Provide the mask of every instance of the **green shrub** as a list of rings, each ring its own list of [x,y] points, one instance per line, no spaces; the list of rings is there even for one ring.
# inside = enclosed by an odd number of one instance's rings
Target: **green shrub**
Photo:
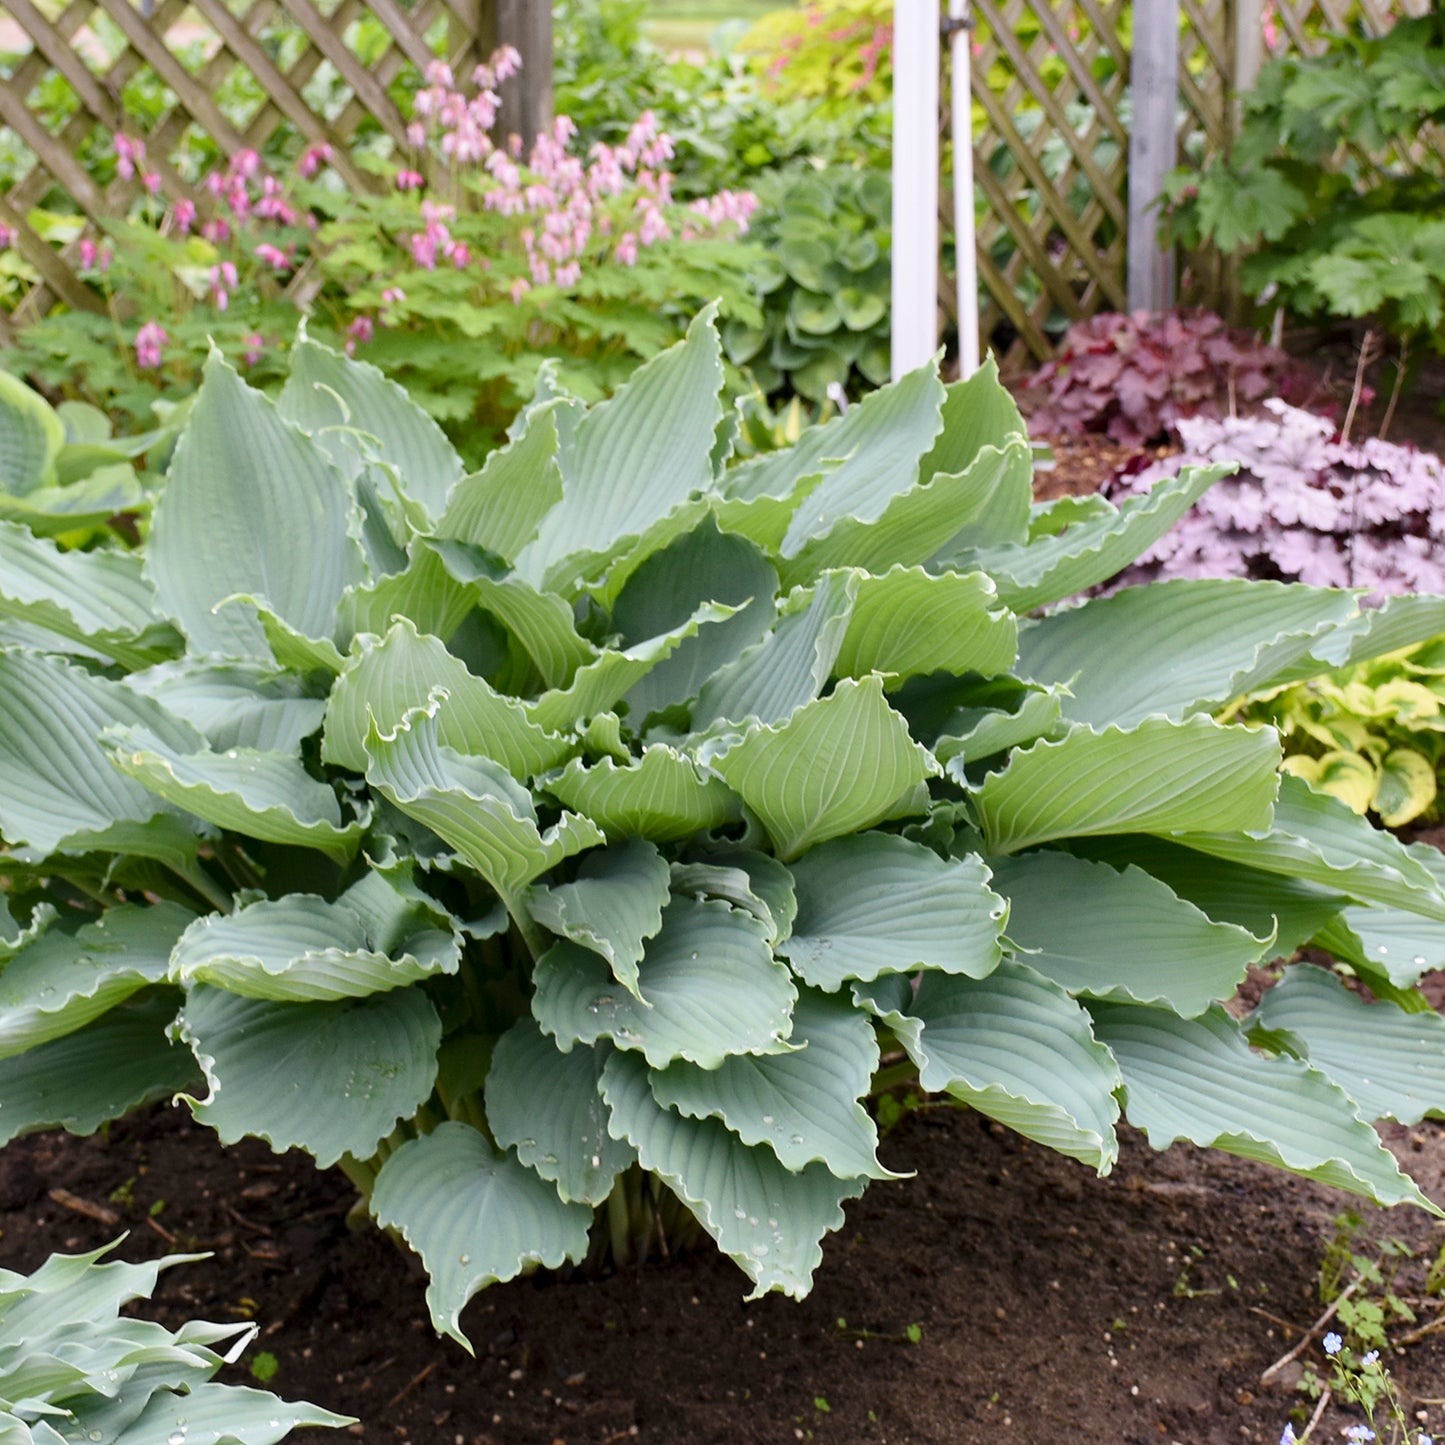
[[[1440,1019],[1361,1001],[1322,971],[1289,970],[1266,1026],[1223,1009],[1249,965],[1334,930],[1403,1001],[1445,935],[1445,868],[1279,771],[1276,734],[1210,719],[1228,698],[1445,631],[1440,599],[1398,598],[1370,612],[1351,594],[1235,580],[1160,583],[1029,620],[1024,615],[1104,580],[1161,534],[1219,473],[1195,469],[1124,505],[1031,507],[1030,446],[992,367],[949,389],[920,369],[782,449],[731,465],[719,336],[706,316],[609,400],[587,408],[549,383],[480,471],[468,474],[438,429],[376,371],[302,339],[275,406],[214,355],[174,453],[143,551],[60,552],[13,522],[0,525],[0,867],[8,904],[0,933],[0,1139],[56,1124],[82,1133],[142,1102],[179,1093],[226,1143],[248,1134],[340,1166],[426,1263],[433,1320],[450,1335],[477,1290],[540,1265],[628,1257],[705,1230],[762,1291],[804,1294],[845,1201],[888,1174],[865,1102],[872,1087],[904,1073],[1103,1173],[1115,1162],[1121,1108],[1158,1148],[1182,1138],[1255,1157],[1385,1202],[1427,1203],[1362,1117],[1445,1106]]]
[[[230,1445],[273,1445],[301,1426],[338,1427],[355,1421],[308,1404],[290,1404],[263,1390],[217,1383],[213,1378],[223,1365],[234,1362],[257,1335],[257,1325],[189,1322],[174,1332],[148,1321],[119,1315],[125,1305],[150,1296],[161,1270],[208,1256],[178,1255],[141,1264],[99,1263],[114,1245],[78,1256],[53,1255],[30,1276],[0,1269],[0,1436],[10,1445],[68,1445],[75,1441],[105,1441],[109,1445],[151,1445],[164,1440],[213,1440]]]

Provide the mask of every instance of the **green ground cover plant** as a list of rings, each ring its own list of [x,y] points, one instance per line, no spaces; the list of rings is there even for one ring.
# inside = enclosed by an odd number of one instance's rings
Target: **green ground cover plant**
[[[70,1445],[103,1441],[111,1445],[156,1445],[160,1442],[213,1441],[218,1445],[274,1445],[299,1427],[341,1427],[355,1422],[312,1405],[287,1403],[267,1391],[219,1383],[214,1378],[224,1365],[234,1363],[258,1334],[257,1324],[187,1322],[177,1331],[120,1312],[132,1302],[150,1297],[161,1270],[208,1256],[178,1255],[141,1264],[100,1261],[117,1246],[110,1245],[81,1256],[54,1255],[28,1276],[0,1269],[0,1437],[9,1445]]]
[[[1445,938],[1445,869],[1279,769],[1277,734],[1211,718],[1229,698],[1393,651],[1445,630],[1441,599],[1403,597],[1363,610],[1358,594],[1236,579],[1164,582],[1036,615],[1110,576],[1179,518],[1220,472],[1195,468],[1122,505],[1031,504],[1031,444],[992,367],[951,388],[922,368],[783,448],[735,461],[717,323],[709,312],[609,399],[588,407],[547,372],[505,444],[470,471],[435,424],[378,371],[301,336],[274,404],[213,354],[136,547],[61,548],[18,522],[0,522],[0,1141],[46,1126],[84,1133],[146,1101],[176,1095],[226,1143],[251,1135],[344,1169],[373,1217],[422,1255],[436,1327],[463,1341],[462,1308],[484,1286],[538,1267],[621,1261],[707,1233],[761,1292],[804,1295],[846,1201],[886,1178],[869,1093],[904,1081],[967,1105],[1101,1173],[1113,1166],[1122,1116],[1162,1148],[1178,1138],[1232,1151],[1386,1202],[1430,1206],[1365,1121],[1445,1106],[1444,1022],[1407,1009]],[[1248,969],[1312,939],[1352,965],[1382,1000],[1368,1005],[1327,970],[1300,964],[1242,1021],[1222,1007]],[[6,485],[21,494],[55,470],[64,440],[38,396],[7,395],[4,434],[24,438]]]

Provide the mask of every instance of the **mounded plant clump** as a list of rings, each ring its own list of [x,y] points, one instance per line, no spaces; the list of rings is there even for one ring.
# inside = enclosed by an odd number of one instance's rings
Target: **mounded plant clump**
[[[589,408],[547,383],[480,471],[467,474],[438,428],[377,372],[302,338],[275,405],[214,357],[172,455],[143,549],[66,550],[15,520],[0,526],[0,873],[0,1141],[43,1126],[83,1130],[174,1093],[227,1142],[249,1134],[345,1168],[376,1219],[421,1253],[436,1326],[462,1340],[461,1310],[478,1289],[533,1267],[628,1257],[705,1230],[761,1291],[804,1295],[845,1202],[888,1175],[865,1100],[903,1072],[1104,1173],[1124,1114],[1160,1148],[1179,1138],[1227,1149],[1387,1202],[1427,1203],[1366,1122],[1445,1106],[1444,1024],[1417,1009],[1416,979],[1445,956],[1445,868],[1288,776],[1273,729],[1218,725],[1208,713],[1240,694],[1320,673],[1445,631],[1445,600],[1401,598],[1367,612],[1353,593],[1236,580],[1157,583],[1032,619],[1024,615],[1102,582],[1152,544],[1220,473],[1195,468],[1124,504],[1031,506],[1029,441],[992,369],[947,389],[925,368],[784,449],[732,465],[719,340],[707,315],[609,400]],[[36,398],[8,400],[7,488],[49,495],[65,437]],[[1241,1022],[1222,1007],[1248,968],[1310,939],[1349,963],[1381,1000],[1367,1006],[1331,972],[1300,964]]]

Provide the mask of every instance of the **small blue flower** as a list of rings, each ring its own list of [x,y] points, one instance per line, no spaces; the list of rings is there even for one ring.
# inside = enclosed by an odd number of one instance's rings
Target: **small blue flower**
[[[1376,1439],[1375,1431],[1364,1425],[1358,1425],[1352,1427],[1345,1432],[1345,1438],[1352,1441],[1361,1442],[1372,1441]]]
[[[1417,1445],[1435,1445],[1434,1437],[1421,1431],[1417,1438]]]
[[[1322,1342],[1324,1351],[1328,1356],[1333,1357],[1339,1353],[1343,1344],[1342,1337],[1337,1333],[1332,1332],[1325,1335]]]
[[[1287,1423],[1280,1437],[1279,1445],[1297,1445],[1297,1438],[1292,1424]]]
[[[1374,1364],[1379,1358],[1379,1354],[1378,1350],[1372,1350],[1362,1357],[1360,1361],[1361,1368],[1367,1368]]]

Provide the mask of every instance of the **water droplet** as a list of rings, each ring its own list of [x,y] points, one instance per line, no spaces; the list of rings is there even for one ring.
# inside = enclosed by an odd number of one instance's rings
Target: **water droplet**
[[[758,1258],[766,1257],[769,1253],[769,1247],[765,1244],[760,1243],[752,1245],[749,1253]]]
[[[531,1138],[525,1138],[519,1141],[519,1148],[529,1149],[536,1147],[536,1140]]]
[[[591,1157],[591,1167],[594,1169],[600,1168],[600,1156],[594,1153]]]
[[[88,1433],[88,1439],[93,1442],[98,1442],[103,1440],[103,1433],[98,1430],[93,1430]]]
[[[1388,948],[1382,944],[1377,946],[1376,952],[1382,956],[1388,954]]]
[[[615,997],[610,995],[601,995],[594,998],[589,1008],[593,1010],[608,1009],[615,1007],[616,1001]]]
[[[464,1253],[459,1256],[459,1264],[466,1266],[470,1264],[470,1254]]]
[[[1416,955],[1412,961],[1413,965],[1417,967],[1424,967],[1428,961],[1423,955]]]
[[[772,1125],[774,1122],[774,1117],[770,1114],[766,1114],[762,1116],[762,1123],[766,1125]]]
[[[691,952],[690,957],[693,961],[697,960],[699,956],[698,951],[695,950]]]
[[[735,1210],[735,1217],[740,1220],[746,1218],[746,1211],[740,1208]]]
[[[778,1219],[770,1217],[768,1220],[769,1227],[776,1230],[778,1226]]]
[[[759,1222],[758,1218],[754,1216],[748,1216],[747,1223],[752,1227],[756,1227]]]
[[[790,1135],[789,1143],[796,1147],[801,1146],[804,1142],[803,1136],[799,1134]]]
[[[172,1432],[168,1437],[168,1445],[184,1445],[186,1438],[186,1433],[184,1429],[179,1429]]]

